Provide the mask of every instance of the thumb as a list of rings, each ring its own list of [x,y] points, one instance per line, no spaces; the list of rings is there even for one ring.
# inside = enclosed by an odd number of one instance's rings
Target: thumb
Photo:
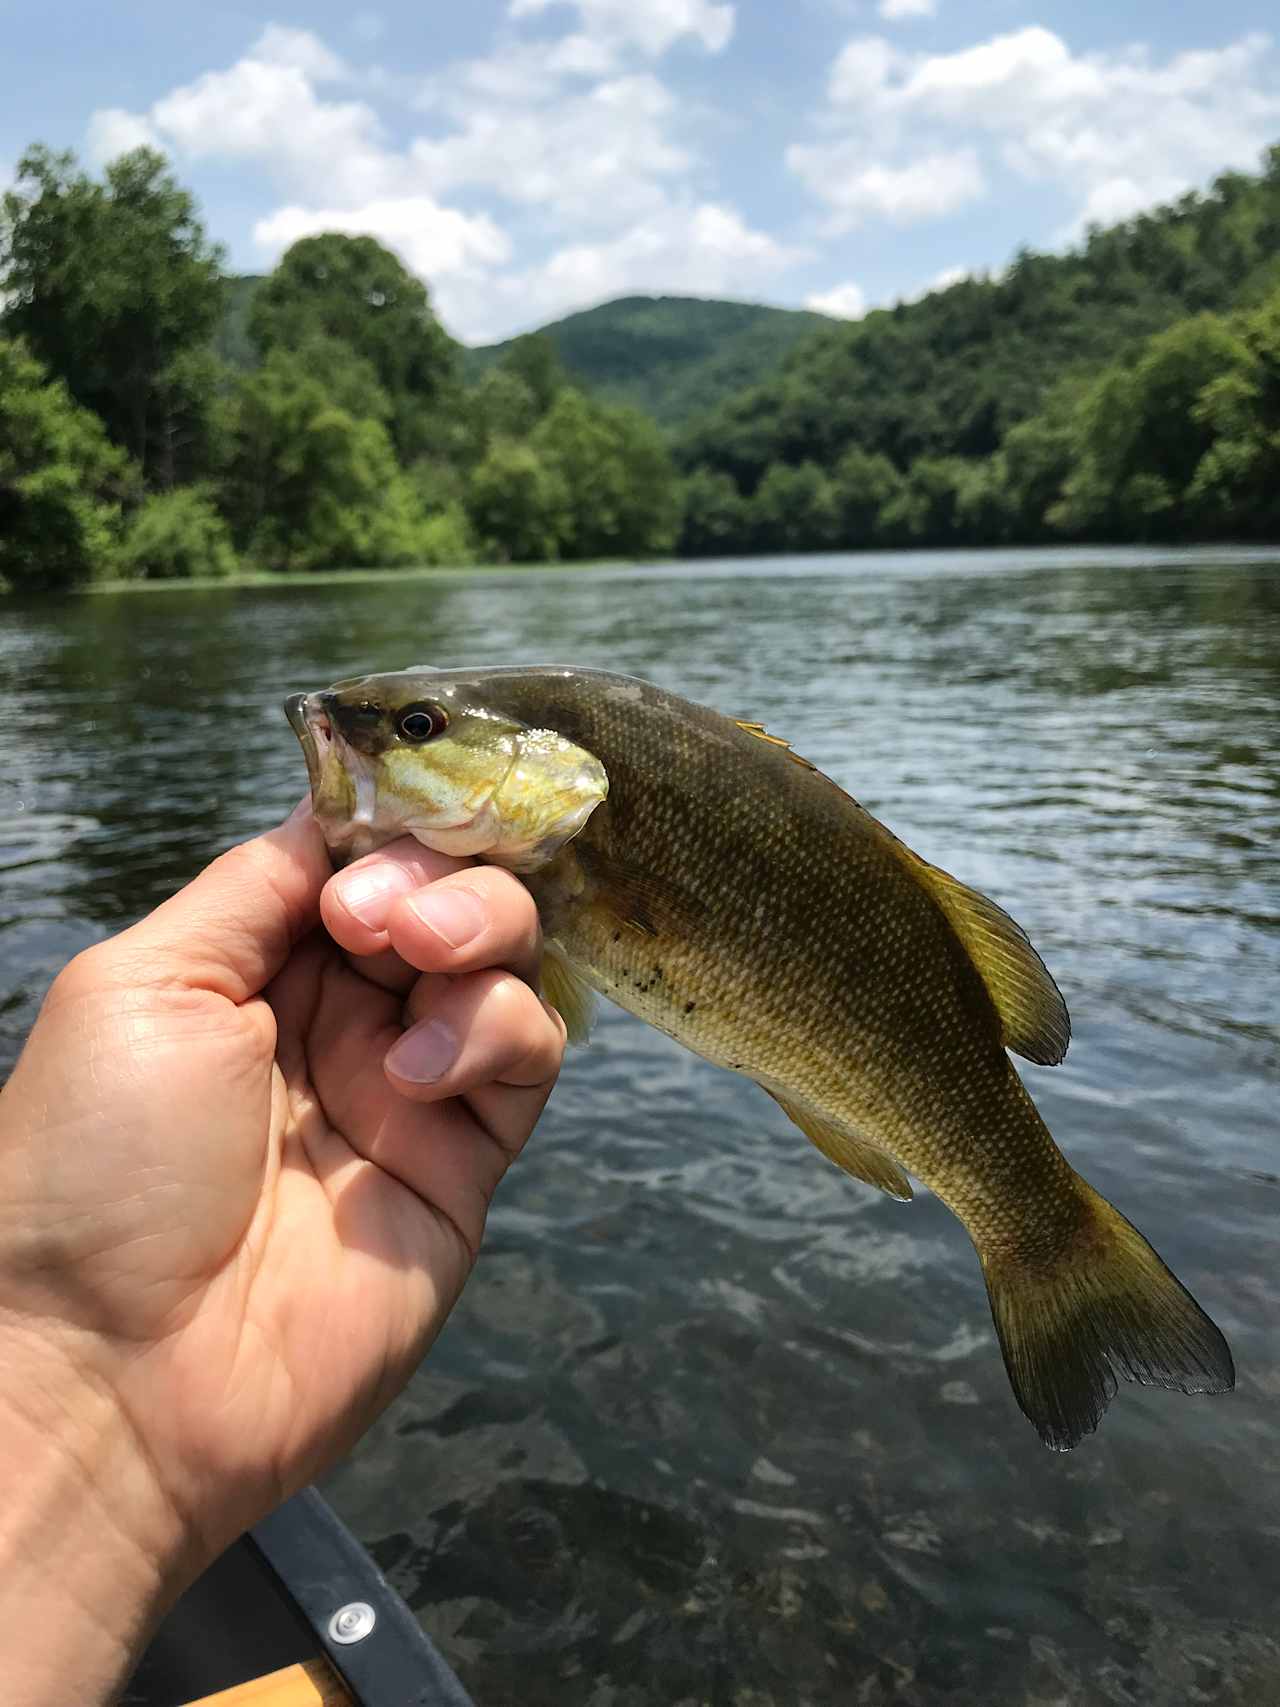
[[[194,879],[135,926],[121,934],[111,947],[131,956],[131,972],[145,983],[167,983],[214,990],[239,1004],[258,994],[282,967],[294,945],[318,923],[320,892],[333,871],[325,844],[307,799],[277,828],[225,851]]]

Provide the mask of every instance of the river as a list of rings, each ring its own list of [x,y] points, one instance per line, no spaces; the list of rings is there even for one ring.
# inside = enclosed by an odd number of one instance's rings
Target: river
[[[923,854],[1000,900],[1029,931],[1069,1000],[1075,1036],[1064,1066],[1023,1071],[1051,1128],[1079,1169],[1139,1225],[1228,1334],[1241,1375],[1235,1396],[1206,1400],[1124,1387],[1095,1438],[1063,1457],[1043,1449],[1010,1398],[975,1257],[960,1225],[924,1190],[904,1208],[831,1169],[763,1095],[612,1009],[570,1063],[537,1136],[498,1196],[478,1273],[428,1363],[325,1488],[486,1707],[824,1707],[827,1703],[1047,1707],[1280,1703],[1280,1273],[1280,559],[1259,554],[1115,552],[905,554],[137,592],[0,608],[0,1073],[11,1064],[49,978],[72,952],[134,919],[227,843],[266,826],[301,794],[303,761],[278,709],[284,693],[370,668],[531,661],[588,664],[639,674],[782,733]]]

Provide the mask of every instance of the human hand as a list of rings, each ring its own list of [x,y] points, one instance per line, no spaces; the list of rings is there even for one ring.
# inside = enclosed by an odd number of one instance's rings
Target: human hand
[[[120,1677],[147,1617],[253,1521],[344,1453],[406,1380],[446,1318],[474,1261],[492,1191],[531,1131],[557,1074],[565,1035],[559,1017],[534,995],[540,940],[533,901],[515,877],[400,842],[332,877],[323,841],[305,807],[282,827],[229,852],[136,927],[78,956],[55,982],[0,1104],[0,1467],[43,1466],[54,1513],[90,1512],[114,1582],[146,1601],[114,1662]],[[95,1564],[77,1521],[54,1569],[62,1581]],[[437,935],[425,915],[448,902],[454,923]],[[45,1508],[39,1526],[46,1549],[57,1524]],[[96,1699],[91,1675],[75,1699]]]

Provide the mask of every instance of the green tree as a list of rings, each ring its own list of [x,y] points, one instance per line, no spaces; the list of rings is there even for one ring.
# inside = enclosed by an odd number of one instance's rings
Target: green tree
[[[833,495],[838,517],[838,534],[841,545],[856,548],[880,544],[881,514],[900,494],[904,484],[903,477],[887,457],[853,447],[844,454],[836,465],[833,476]]]
[[[1161,537],[1183,524],[1183,500],[1214,440],[1213,426],[1196,407],[1209,384],[1248,366],[1248,351],[1232,325],[1216,316],[1204,313],[1183,321],[1147,341],[1134,363],[1108,368],[1086,394],[1076,415],[1077,441],[1072,471],[1063,485],[1063,498],[1051,513],[1056,524],[1076,533],[1127,538]]]
[[[0,580],[15,588],[52,590],[113,573],[122,525],[122,504],[136,489],[137,477],[122,449],[112,445],[97,418],[74,402],[63,382],[51,378],[20,342],[0,339]]]
[[[530,445],[498,438],[472,474],[468,497],[468,513],[484,554],[501,560],[520,562],[557,561],[571,531],[572,517],[569,493],[559,472],[547,466]]]
[[[112,161],[99,183],[77,169],[74,155],[35,147],[24,154],[0,216],[0,298],[7,298],[3,328],[22,337],[51,373],[65,382],[74,399],[100,416],[112,438],[134,458],[150,483],[166,487],[198,470],[204,416],[214,405],[212,369],[191,363],[192,354],[208,344],[220,312],[219,250],[207,242],[191,196],[176,183],[159,153],[141,148]]]
[[[1060,388],[1050,398],[1043,412],[1012,428],[1005,437],[998,454],[996,474],[1002,489],[1002,506],[1009,536],[1022,541],[1035,541],[1053,535],[1047,518],[1059,501],[1072,468],[1078,440],[1075,415],[1080,405],[1079,388]]]
[[[934,546],[952,543],[965,536],[959,522],[962,493],[970,477],[971,465],[958,458],[920,457],[912,464],[900,489],[885,505],[879,518],[885,543],[902,546]]]
[[[544,332],[518,336],[506,347],[495,371],[524,384],[532,398],[535,418],[542,418],[569,381],[555,343]]]
[[[840,534],[840,510],[833,484],[817,464],[806,462],[794,467],[779,463],[769,469],[749,504],[749,516],[755,548],[770,552],[792,552],[831,549]]]
[[[390,429],[401,458],[407,461],[438,448],[449,433],[460,390],[456,346],[433,313],[426,287],[392,253],[371,237],[328,234],[301,239],[291,247],[255,295],[249,317],[249,333],[260,353],[304,350],[319,337],[342,343],[369,365],[391,404]]]
[[[530,444],[547,467],[559,476],[569,496],[570,520],[562,554],[579,559],[615,555],[663,554],[673,548],[679,525],[679,496],[673,465],[656,425],[628,407],[594,404],[574,388],[563,389],[531,435]]]
[[[1242,319],[1238,328],[1246,359],[1237,367],[1212,379],[1201,393],[1194,410],[1198,424],[1214,435],[1188,491],[1188,500],[1205,531],[1272,539],[1280,538],[1280,288],[1256,310]]]
[[[1259,174],[1227,173],[1209,189],[1101,232],[1063,255],[1020,254],[1001,277],[971,279],[802,339],[772,375],[687,424],[674,448],[685,474],[700,468],[728,475],[742,494],[756,495],[773,467],[814,465],[840,484],[838,464],[852,450],[887,458],[901,474],[928,463],[916,485],[885,500],[895,538],[917,541],[985,537],[1046,538],[1058,531],[1114,539],[1208,527],[1207,510],[1189,495],[1202,459],[1221,435],[1196,406],[1201,387],[1241,363],[1224,316],[1257,308],[1280,283],[1280,153],[1271,149]],[[1075,397],[1100,381],[1105,370],[1110,382],[1087,406]],[[846,538],[868,539],[865,503]],[[1219,501],[1230,484],[1223,462]],[[1022,423],[1037,425],[1014,441]]]
[[[500,364],[486,371],[468,394],[468,403],[474,425],[475,441],[479,455],[497,438],[522,439],[528,436],[542,413],[532,388],[521,376]]]
[[[224,486],[224,507],[239,545],[252,560],[265,567],[286,570],[411,563],[422,559],[426,515],[411,480],[399,469],[388,432],[378,419],[358,416],[342,405],[305,355],[277,349],[240,386],[233,450]]]
[[[681,555],[697,557],[724,555],[751,548],[748,508],[732,479],[724,473],[700,467],[687,477],[683,484],[683,525],[679,543]]]
[[[204,488],[189,486],[150,495],[130,518],[119,554],[120,573],[130,578],[204,578],[234,575],[238,564],[228,528]]]

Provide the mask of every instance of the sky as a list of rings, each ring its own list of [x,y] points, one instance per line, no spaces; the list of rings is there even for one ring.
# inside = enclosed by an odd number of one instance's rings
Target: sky
[[[143,141],[165,151],[235,271],[266,271],[296,238],[327,229],[376,235],[426,280],[447,328],[468,343],[492,341],[612,297],[638,292],[720,296],[813,308],[849,319],[970,272],[999,271],[1020,247],[1064,248],[1092,222],[1109,223],[1208,182],[1225,167],[1250,169],[1280,136],[1280,54],[1256,0],[1178,7],[1154,0],[608,0],[308,0],[260,9],[184,0],[0,2],[0,187],[32,141],[72,149],[93,169]]]

